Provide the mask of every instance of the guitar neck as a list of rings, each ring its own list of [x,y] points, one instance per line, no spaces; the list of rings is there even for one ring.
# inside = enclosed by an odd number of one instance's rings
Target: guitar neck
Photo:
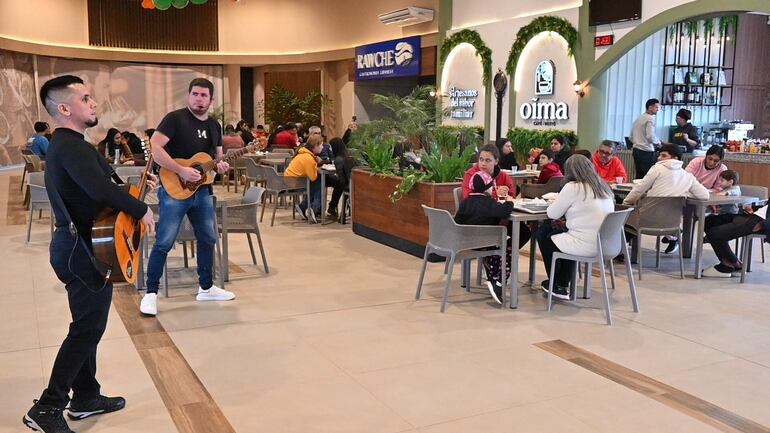
[[[252,146],[247,146],[240,149],[227,151],[227,153],[218,157],[217,158],[203,164],[202,165],[202,169],[204,173],[213,170],[217,163],[222,162],[228,162],[234,159],[236,159],[249,152],[253,151],[256,145],[250,145]]]
[[[147,191],[147,179],[148,175],[152,168],[153,162],[153,157],[151,152],[147,159],[145,168],[138,186],[139,191],[139,195],[138,200],[144,201],[145,196]]]

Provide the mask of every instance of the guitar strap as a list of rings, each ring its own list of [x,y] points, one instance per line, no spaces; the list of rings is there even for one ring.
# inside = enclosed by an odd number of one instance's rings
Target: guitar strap
[[[96,270],[104,279],[106,285],[112,273],[112,266],[97,260],[90,248],[85,242],[78,232],[76,227],[53,181],[50,177],[50,171],[44,171],[44,177],[47,191],[50,199],[52,199],[52,204],[59,208],[68,221],[68,229],[73,238],[78,241],[86,252],[90,261]]]

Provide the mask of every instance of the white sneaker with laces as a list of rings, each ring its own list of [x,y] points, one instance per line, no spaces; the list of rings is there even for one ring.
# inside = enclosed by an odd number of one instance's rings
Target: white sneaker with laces
[[[143,296],[140,305],[140,312],[146,315],[150,315],[154,316],[157,315],[157,293],[148,293]]]
[[[199,285],[199,290],[195,300],[200,301],[227,301],[236,298],[234,293],[220,288],[214,285],[213,285],[207,290],[203,290]]]

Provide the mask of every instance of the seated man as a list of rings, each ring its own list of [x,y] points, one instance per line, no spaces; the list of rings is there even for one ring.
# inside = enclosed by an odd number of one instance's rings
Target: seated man
[[[754,233],[764,233],[767,241],[770,236],[770,223],[767,219],[767,204],[762,207],[747,206],[739,214],[730,214],[716,215],[706,219],[705,232],[720,263],[708,268],[703,271],[703,277],[721,277],[728,278],[733,276],[733,272],[741,271],[743,265],[729,246],[729,241]]]
[[[621,178],[620,183],[624,183],[628,180],[626,171],[621,160],[615,155],[614,142],[608,140],[604,140],[592,157],[595,169],[600,177],[607,183],[618,183],[618,177]]]
[[[681,151],[677,145],[668,144],[661,147],[658,158],[658,162],[649,170],[640,183],[636,184],[623,201],[624,205],[635,205],[640,198],[645,194],[652,197],[693,197],[698,199],[705,200],[709,198],[709,192],[693,175],[682,168]],[[669,244],[665,252],[672,253],[678,249],[678,240],[669,239]],[[629,224],[633,226],[632,218],[629,218]]]
[[[50,128],[47,122],[37,121],[34,125],[35,134],[28,141],[27,145],[29,150],[43,159],[45,158],[49,145],[49,141],[46,135],[50,133]]]

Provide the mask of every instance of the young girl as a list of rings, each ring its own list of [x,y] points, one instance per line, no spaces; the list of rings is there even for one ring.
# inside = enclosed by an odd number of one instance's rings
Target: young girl
[[[554,152],[550,149],[544,149],[539,156],[539,162],[541,169],[540,174],[537,180],[537,184],[546,184],[551,177],[559,177],[563,176],[560,166],[554,161]]]
[[[507,220],[513,210],[513,197],[509,194],[503,203],[499,202],[491,196],[494,185],[494,180],[489,174],[483,171],[479,171],[470,178],[470,195],[463,200],[455,216],[455,220],[458,224],[481,225],[499,225],[502,220]],[[492,296],[498,304],[502,304],[501,261],[500,256],[489,256],[484,258],[484,265],[488,279],[487,286]],[[506,262],[506,279],[510,277],[510,261]],[[507,247],[507,254],[511,255],[511,245],[509,236]]]

